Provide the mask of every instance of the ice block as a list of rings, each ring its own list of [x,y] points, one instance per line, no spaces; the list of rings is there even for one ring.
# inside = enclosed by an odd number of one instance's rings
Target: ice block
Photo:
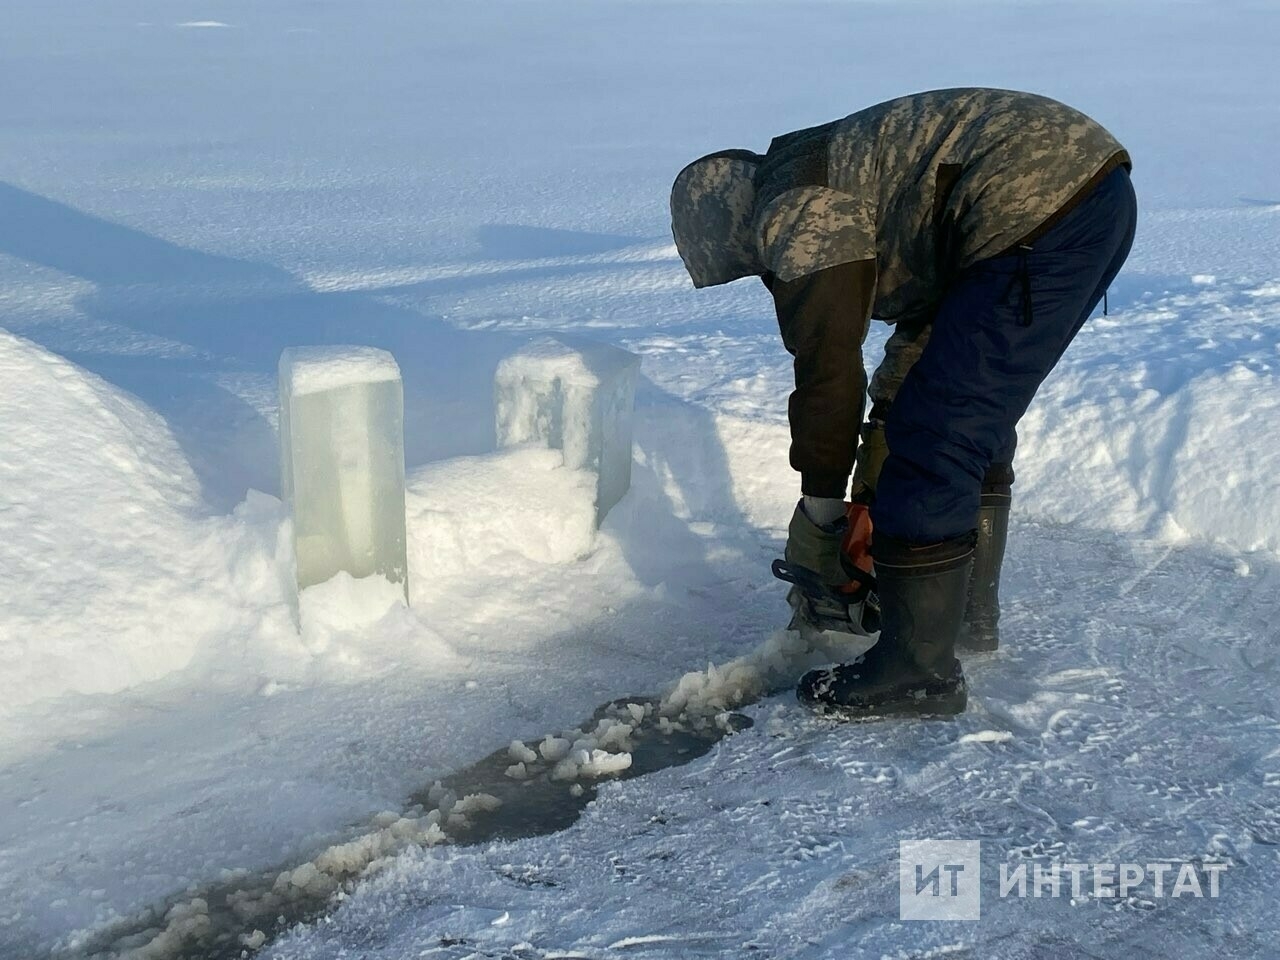
[[[291,347],[282,353],[279,366],[282,495],[292,510],[299,589],[326,581],[342,570],[357,578],[378,574],[407,588],[403,434],[403,390],[398,364],[389,352],[362,346]]]
[[[597,526],[630,488],[632,459],[632,420],[640,357],[607,344],[539,338],[500,362],[495,377],[496,432],[499,447],[535,442],[563,452],[565,466],[597,473],[596,517]]]

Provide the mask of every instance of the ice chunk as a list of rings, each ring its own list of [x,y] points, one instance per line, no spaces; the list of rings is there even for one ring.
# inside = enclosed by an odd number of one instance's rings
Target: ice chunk
[[[436,803],[436,807],[441,817],[447,817],[452,813],[458,799],[456,793],[451,790],[444,790]]]
[[[579,770],[578,765],[572,758],[566,758],[559,761],[551,771],[549,775],[551,780],[573,780],[577,778]]]
[[[282,495],[292,508],[299,589],[324,582],[343,570],[358,578],[379,574],[407,589],[407,572],[404,499],[403,396],[399,370],[391,354],[369,347],[333,346],[286,348],[279,362]]]
[[[537,442],[562,451],[566,467],[592,470],[597,476],[596,525],[630,488],[632,459],[632,417],[640,357],[607,344],[538,338],[501,362],[495,376],[495,403],[498,446]]]
[[[634,729],[632,725],[614,721],[609,727],[599,738],[600,747],[606,749],[613,748],[628,749],[629,738]],[[601,721],[604,723],[609,721]]]
[[[518,763],[531,763],[536,761],[539,755],[520,740],[513,740],[508,749],[509,758]]]
[[[594,750],[588,759],[578,764],[579,770],[579,775],[593,778],[608,776],[629,769],[632,764],[632,755],[628,753],[612,754],[603,750]]]
[[[494,795],[482,793],[464,795],[456,804],[455,811],[467,815],[475,813],[491,813],[502,807],[502,801]]]
[[[250,934],[241,934],[238,941],[245,947],[254,952],[266,943],[267,938],[265,933],[259,929],[255,928]]]
[[[549,762],[556,762],[568,755],[572,743],[568,739],[555,737],[548,734],[540,744],[538,749],[543,759]]]

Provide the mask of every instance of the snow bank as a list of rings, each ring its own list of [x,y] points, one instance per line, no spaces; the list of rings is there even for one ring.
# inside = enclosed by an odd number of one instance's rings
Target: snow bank
[[[0,592],[5,598],[5,617],[0,623],[0,712],[66,692],[107,693],[163,676],[188,665],[201,646],[256,629],[275,614],[278,625],[287,621],[286,588],[277,574],[287,548],[278,536],[281,517],[274,498],[253,497],[231,518],[210,519],[202,514],[199,485],[163,421],[124,392],[30,342],[0,331],[0,420],[5,424],[0,470]]]
[[[1116,287],[1130,283],[1128,298],[1113,297],[1110,315],[1092,317],[1041,389],[1019,427],[1014,508],[1019,515],[1178,542],[1200,538],[1237,551],[1280,551],[1280,445],[1273,440],[1280,430],[1280,283],[1203,275],[1149,279],[1122,275]],[[642,407],[637,418],[637,457],[658,476],[678,515],[691,521],[780,528],[798,496],[798,479],[785,460],[789,440],[783,400],[791,386],[791,372],[778,342],[706,346],[660,334],[640,340],[639,347],[664,359],[646,364],[656,382],[674,393],[695,377],[714,383],[714,389],[699,386],[691,404]],[[888,326],[876,323],[863,355],[870,370],[879,362]]]
[[[261,685],[365,676],[408,662],[440,668],[452,655],[425,619],[404,606],[402,588],[377,577],[358,580],[343,574],[295,595],[291,527],[277,498],[254,492],[230,517],[206,516],[197,481],[164,422],[118,388],[21,338],[0,331],[0,414],[6,425],[0,480],[5,503],[0,515],[0,584],[7,612],[0,626],[0,716],[60,695],[112,693],[195,668],[211,682]],[[585,557],[595,545],[593,476],[564,468],[556,451],[519,449],[438,464],[417,471],[409,495],[410,566],[427,611],[449,583],[474,584],[492,597],[476,600],[474,625],[483,624],[486,610],[501,620],[522,602],[517,575]]]
[[[1014,509],[1066,522],[1138,533],[1174,541],[1197,537],[1236,549],[1280,551],[1280,389],[1280,284],[1242,281],[1221,283],[1208,276],[1187,279],[1184,289],[1165,294],[1149,294],[1127,308],[1090,320],[1021,423]]]

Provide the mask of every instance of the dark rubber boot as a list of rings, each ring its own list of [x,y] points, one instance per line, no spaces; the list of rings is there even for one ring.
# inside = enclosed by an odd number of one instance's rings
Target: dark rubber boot
[[[977,539],[963,627],[957,645],[963,650],[977,652],[996,651],[999,646],[999,580],[1007,542],[1011,498],[1008,493],[983,493],[979,515]]]
[[[796,692],[800,701],[822,712],[857,718],[896,715],[950,715],[963,711],[967,702],[967,688],[961,667],[954,655],[956,639],[961,627],[972,561],[973,537],[968,536],[928,547],[915,548],[879,537],[873,543],[881,616],[881,634],[875,646],[850,663],[812,671],[803,676]]]

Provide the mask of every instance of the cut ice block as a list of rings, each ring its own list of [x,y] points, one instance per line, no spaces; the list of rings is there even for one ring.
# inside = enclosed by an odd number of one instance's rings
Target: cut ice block
[[[495,375],[495,403],[498,446],[537,442],[562,451],[566,467],[592,470],[597,474],[596,525],[630,488],[632,458],[632,417],[640,357],[606,344],[539,338],[501,362]]]
[[[357,346],[293,347],[282,352],[279,365],[282,494],[292,510],[299,589],[326,581],[342,570],[357,578],[378,574],[407,587],[403,435],[403,394],[399,368],[391,354],[378,349]]]

